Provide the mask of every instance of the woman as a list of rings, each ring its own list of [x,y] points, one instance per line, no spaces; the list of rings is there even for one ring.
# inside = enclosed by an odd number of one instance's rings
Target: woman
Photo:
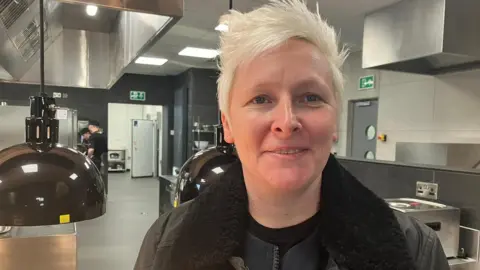
[[[259,270],[268,269],[336,270],[389,269],[448,270],[449,266],[436,234],[427,227],[405,216],[396,216],[385,202],[363,186],[329,154],[336,136],[343,83],[341,68],[347,52],[338,50],[336,32],[316,13],[311,13],[301,0],[276,0],[267,5],[245,14],[233,11],[221,21],[228,22],[229,30],[221,36],[221,73],[218,83],[218,95],[226,141],[235,144],[241,162],[232,166],[221,180],[213,185],[193,201],[184,204],[159,218],[146,235],[135,268],[140,270],[241,269]]]

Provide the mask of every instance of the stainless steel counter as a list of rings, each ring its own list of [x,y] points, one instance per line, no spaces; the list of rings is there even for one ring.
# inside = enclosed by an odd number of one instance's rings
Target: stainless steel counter
[[[29,227],[13,227],[11,231],[5,234],[0,234],[0,270],[6,270],[77,270],[77,252],[76,229],[75,224],[66,224],[64,225]]]
[[[166,212],[170,211],[173,207],[175,194],[174,193],[177,181],[177,176],[169,175],[162,175],[158,177],[160,182],[159,189],[159,214],[161,215]]]
[[[177,180],[177,176],[169,175],[161,175],[160,177],[167,180],[173,184],[176,184]]]

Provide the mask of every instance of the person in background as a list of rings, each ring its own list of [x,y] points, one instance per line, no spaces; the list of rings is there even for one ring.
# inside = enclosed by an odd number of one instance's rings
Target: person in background
[[[281,270],[449,270],[449,265],[437,235],[432,229],[416,220],[391,209],[386,202],[364,186],[330,153],[337,135],[344,85],[342,68],[347,52],[339,47],[337,32],[316,12],[311,12],[302,0],[271,0],[269,4],[247,13],[232,11],[219,21],[228,25],[228,31],[220,33],[220,75],[218,81],[218,96],[225,141],[235,145],[240,161],[231,165],[224,175],[196,198],[177,207],[159,217],[146,234],[135,266],[135,270],[218,270],[222,269]]]
[[[81,143],[77,145],[77,147],[79,150],[81,152],[86,155],[90,144],[89,139],[91,135],[91,134],[88,128],[82,128],[79,133],[81,137]]]
[[[90,144],[88,148],[88,152],[87,154],[89,158],[91,158],[94,163],[101,172],[102,170],[102,156],[108,153],[107,139],[105,135],[101,131],[99,122],[94,120],[90,120],[88,128],[91,134],[88,140]]]

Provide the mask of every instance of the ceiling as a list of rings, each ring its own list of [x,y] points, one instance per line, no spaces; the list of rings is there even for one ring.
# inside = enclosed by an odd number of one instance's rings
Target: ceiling
[[[184,17],[143,56],[167,58],[168,62],[162,66],[152,66],[133,64],[127,67],[126,72],[130,73],[154,75],[176,75],[192,67],[201,68],[216,68],[215,61],[198,58],[181,56],[177,55],[184,47],[189,46],[214,49],[218,47],[218,33],[214,29],[218,22],[218,18],[228,10],[229,0],[185,0],[185,8]],[[321,13],[335,28],[341,32],[341,42],[348,44],[354,50],[359,50],[362,42],[363,28],[363,19],[365,14],[401,0],[307,0],[309,7],[315,11],[317,1]],[[240,11],[245,12],[268,2],[268,0],[233,0],[233,8]]]

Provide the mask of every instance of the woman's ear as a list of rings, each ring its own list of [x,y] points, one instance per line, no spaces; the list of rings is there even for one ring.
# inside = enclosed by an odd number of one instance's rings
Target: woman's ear
[[[338,142],[338,134],[335,132],[332,137],[334,143]]]
[[[223,126],[224,134],[224,139],[227,143],[232,144],[234,143],[234,141],[231,130],[229,121],[225,114],[222,111],[221,114],[221,121]]]

